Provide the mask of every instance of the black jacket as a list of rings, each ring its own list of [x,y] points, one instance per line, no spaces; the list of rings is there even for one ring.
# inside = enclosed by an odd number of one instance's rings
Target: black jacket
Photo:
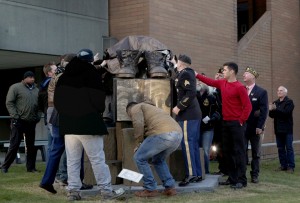
[[[207,115],[210,119],[208,123],[203,123],[205,122],[201,121],[201,132],[213,129],[216,122],[217,121],[221,119],[221,116],[219,112],[217,111],[219,111],[216,98],[214,94],[209,94],[206,92],[204,92],[201,96],[200,92],[197,92],[197,97],[202,113],[202,118],[205,118]]]
[[[280,101],[279,99],[273,102],[276,106],[276,109],[274,110],[269,111],[269,116],[272,118],[274,118],[274,126],[275,134],[284,133],[293,133],[293,115],[292,115],[294,107],[293,101],[286,96],[283,100],[284,101]]]
[[[94,66],[77,58],[75,58],[66,66],[64,74],[59,79],[57,83],[54,95],[54,104],[59,114],[59,119],[60,133],[65,134],[101,135],[108,134],[107,129],[103,120],[102,114],[105,109],[105,93],[101,81],[101,75]]]
[[[250,93],[249,98],[251,102],[252,106],[252,110],[248,118],[247,123],[247,128],[246,133],[254,134],[255,136],[256,132],[256,128],[264,129],[265,125],[265,123],[268,113],[268,98],[267,91],[259,86],[255,85]]]

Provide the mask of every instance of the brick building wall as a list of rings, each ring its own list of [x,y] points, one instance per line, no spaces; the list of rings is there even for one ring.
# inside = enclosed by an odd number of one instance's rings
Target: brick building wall
[[[242,82],[242,75],[244,68],[248,65],[253,66],[257,69],[261,76],[256,82],[269,91],[269,101],[275,100],[278,86],[282,85],[286,86],[289,91],[288,96],[293,99],[295,103],[294,118],[294,140],[300,140],[298,125],[300,121],[298,104],[300,103],[300,94],[297,94],[299,84],[300,60],[300,35],[299,0],[290,0],[288,4],[283,0],[267,0],[267,11],[239,42],[237,38],[237,1],[231,0],[232,1],[191,0],[187,1],[175,0],[109,0],[110,36],[115,37],[119,40],[129,35],[147,35],[157,39],[166,45],[176,54],[184,53],[192,57],[192,66],[196,71],[205,73],[212,78],[215,72],[224,62],[231,61],[237,61],[240,67],[238,77]],[[264,142],[266,143],[275,142],[272,119],[268,118]],[[264,148],[263,153],[268,154],[277,154],[276,146]],[[299,152],[299,144],[295,147]]]
[[[225,61],[232,60],[237,60],[237,54],[236,1],[231,1],[189,0],[189,2],[178,0],[110,0],[109,8],[110,28],[110,36],[116,37],[119,40],[129,35],[147,35],[157,39],[166,45],[176,54],[184,53],[188,55],[192,58],[192,65],[195,70],[206,73],[210,76],[213,76],[218,67],[222,65]],[[126,21],[138,22],[136,24],[126,23]]]
[[[271,77],[273,90],[269,97],[276,99],[277,88],[281,85],[285,86],[288,90],[288,96],[293,100],[295,105],[294,114],[294,140],[300,140],[300,125],[299,127],[300,119],[300,107],[299,109],[300,101],[300,96],[299,91],[300,81],[299,79],[300,71],[300,18],[299,14],[300,8],[299,4],[300,4],[299,0],[290,0],[288,4],[285,0],[269,0],[269,9],[272,13],[272,39],[272,50],[271,48],[272,56],[272,73]],[[295,147],[298,152],[300,151],[300,143]]]
[[[114,37],[120,40],[125,37],[131,35],[149,35],[149,0],[109,0],[109,28],[110,36]]]
[[[240,68],[240,72],[239,80],[243,81],[242,75],[244,71],[246,66],[254,67],[259,74],[260,75],[256,81],[257,84],[267,90],[269,98],[268,97],[269,101],[272,101],[272,95],[269,94],[273,91],[272,86],[272,79],[271,77],[272,73],[272,69],[271,65],[272,61],[271,46],[272,48],[271,31],[271,18],[272,16],[270,11],[267,11],[251,28],[240,40],[238,43],[238,63]],[[273,128],[272,119],[268,118],[267,120],[265,132],[264,143],[275,143],[275,138],[273,135]]]

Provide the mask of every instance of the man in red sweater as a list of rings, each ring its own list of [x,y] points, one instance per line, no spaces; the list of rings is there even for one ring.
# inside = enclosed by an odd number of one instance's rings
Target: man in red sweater
[[[244,134],[245,130],[245,124],[252,109],[252,108],[247,91],[244,85],[237,80],[238,65],[232,62],[228,62],[223,65],[224,71],[223,69],[224,79],[218,80],[214,80],[202,75],[195,72],[196,78],[210,86],[216,87],[221,90],[222,104],[222,113],[223,117],[222,128],[222,135],[224,146],[224,157],[229,167],[229,175],[228,179],[224,182],[218,183],[221,185],[231,185],[231,187],[236,189],[240,189],[247,186],[246,169],[246,142]]]

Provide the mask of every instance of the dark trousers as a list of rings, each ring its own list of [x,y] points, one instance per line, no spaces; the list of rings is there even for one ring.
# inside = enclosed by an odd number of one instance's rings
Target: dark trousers
[[[248,184],[247,183],[246,172],[246,154],[245,137],[244,133],[245,131],[245,127],[240,125],[239,121],[223,121],[222,129],[223,134],[222,134],[224,146],[223,148],[224,150],[224,157],[226,161],[228,164],[228,170],[229,180],[232,184],[241,183],[244,185]]]
[[[213,144],[216,145],[217,149],[217,158],[216,156],[218,163],[218,168],[220,172],[226,175],[228,175],[228,167],[226,161],[224,157],[224,149],[223,151],[224,146],[222,136],[222,121],[218,121],[215,125],[214,129],[214,133]]]
[[[17,120],[19,121],[15,124],[13,124],[12,120],[11,122],[10,145],[6,154],[4,163],[2,164],[2,168],[7,169],[9,168],[15,159],[22,139],[23,139],[23,133],[25,137],[26,150],[26,166],[28,171],[34,170],[35,168],[36,156],[37,151],[34,145],[35,139],[35,132],[36,122],[30,122],[23,120]]]
[[[183,133],[183,137],[181,142],[181,146],[183,154],[183,157],[185,165],[185,170],[186,176],[202,176],[202,171],[200,157],[199,141],[200,137],[200,127],[201,121],[199,120],[186,120],[184,121],[178,121],[178,122],[182,129]]]
[[[293,146],[293,134],[291,133],[277,133],[276,136],[277,147],[278,149],[279,160],[282,168],[290,168],[294,169],[295,167],[294,153]]]
[[[253,132],[247,130],[246,133],[246,154],[248,150],[248,141],[250,141],[251,147],[252,160],[251,161],[251,172],[250,170],[251,177],[257,177],[259,176],[260,166],[261,147],[261,136],[263,135],[257,135],[255,130],[251,131]],[[246,162],[248,161],[246,157]]]

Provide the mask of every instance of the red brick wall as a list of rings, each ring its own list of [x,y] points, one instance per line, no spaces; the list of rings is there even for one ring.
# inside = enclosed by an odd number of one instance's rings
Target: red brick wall
[[[272,61],[271,48],[272,44],[271,37],[271,24],[272,20],[270,10],[261,17],[238,43],[238,62],[240,69],[240,73],[239,77],[240,81],[243,81],[242,75],[244,71],[247,66],[253,67],[260,75],[256,81],[257,84],[267,90],[269,94],[269,100],[272,101],[272,98],[270,94],[273,90],[272,89],[272,80],[271,82],[272,69],[271,65]],[[264,143],[275,142],[274,136],[272,136],[273,130],[272,120],[269,118],[267,119]]]
[[[115,37],[119,40],[127,36],[132,35],[149,35],[149,0],[109,0],[109,28],[110,36]]]
[[[150,1],[150,27],[149,34],[165,43],[171,50],[177,54],[182,53],[189,55],[192,59],[192,67],[199,72],[204,72],[210,76],[213,76],[219,66],[229,60],[236,60],[237,37],[236,26],[236,4],[231,1],[189,0],[190,1],[172,0],[166,0],[162,1],[158,0]]]
[[[190,1],[174,0],[111,0],[109,5],[110,13],[110,35],[119,39],[129,35],[147,35],[157,39],[166,45],[176,54],[184,53],[188,55],[192,58],[192,65],[197,71],[206,73],[210,76],[213,76],[218,67],[228,60],[237,60],[236,4],[231,1],[189,0]]]
[[[299,0],[290,0],[288,4],[286,0],[270,0],[270,9],[272,13],[272,50],[272,63],[271,65],[272,69],[272,73],[271,78],[273,90],[269,96],[275,100],[277,95],[277,88],[281,85],[285,86],[288,90],[288,96],[293,100],[295,105],[294,114],[294,140],[300,140],[300,115],[300,97],[299,90],[300,82],[299,78],[300,72],[300,23],[299,12],[300,8],[299,4]],[[298,153],[300,150],[300,144],[298,144],[297,147]]]

